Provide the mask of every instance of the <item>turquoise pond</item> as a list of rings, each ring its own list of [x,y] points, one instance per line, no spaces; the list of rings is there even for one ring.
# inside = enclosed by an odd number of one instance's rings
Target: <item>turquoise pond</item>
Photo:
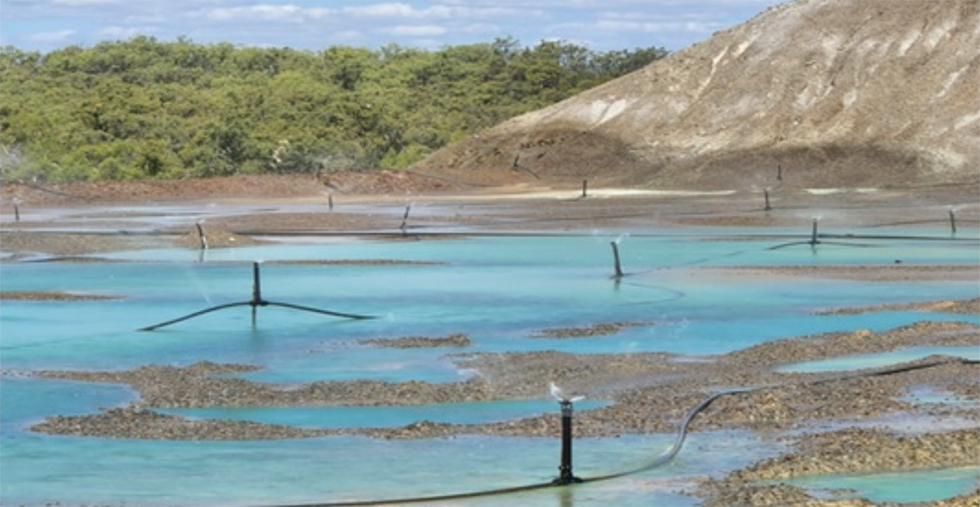
[[[114,296],[118,299],[60,302],[4,301],[0,313],[3,379],[0,391],[0,494],[4,505],[253,506],[367,500],[465,492],[548,481],[557,475],[559,442],[536,438],[468,437],[414,441],[340,437],[260,442],[166,442],[47,436],[26,429],[48,416],[86,414],[129,403],[137,395],[123,386],[35,379],[19,374],[42,369],[117,370],[152,364],[183,366],[202,361],[256,364],[263,369],[242,375],[252,380],[282,384],[343,379],[454,382],[475,374],[445,358],[453,353],[553,350],[585,354],[657,351],[696,356],[722,354],[775,339],[851,329],[886,330],[924,320],[980,322],[979,316],[899,311],[846,315],[820,314],[829,308],[979,297],[977,281],[856,281],[832,278],[727,276],[726,267],[977,264],[977,237],[942,238],[927,230],[888,231],[888,236],[837,239],[813,247],[789,231],[769,231],[677,230],[669,234],[573,233],[558,235],[493,235],[420,240],[323,241],[311,244],[287,243],[206,251],[173,249],[113,253],[101,262],[5,262],[0,265],[0,291],[53,291]],[[678,457],[663,467],[615,480],[509,496],[507,504],[554,506],[694,506],[699,500],[679,493],[703,475],[718,476],[784,450],[778,438],[739,432],[693,433]],[[321,407],[168,410],[193,418],[219,418],[325,428],[402,426],[420,420],[463,423],[509,420],[558,410],[548,395],[548,379],[540,379],[540,399],[418,407]],[[575,472],[586,477],[631,469],[667,450],[674,434],[575,440]],[[248,305],[213,312],[147,333],[136,330],[217,305],[251,300],[253,262],[261,261],[262,296],[269,301],[378,317],[370,320],[351,320],[275,306],[259,307],[254,329]],[[820,369],[847,369],[904,361],[938,352],[977,358],[977,350],[923,348],[793,367]],[[464,332],[474,343],[466,348],[402,349],[367,346],[364,339],[451,335]],[[611,322],[644,323],[607,336],[555,340],[538,336],[542,330]],[[937,499],[954,495],[976,481],[976,470],[935,472],[949,480],[923,481]],[[897,490],[898,482],[867,475],[851,479],[849,487],[868,497]],[[618,241],[626,277],[614,281],[610,241]],[[454,500],[451,505],[501,505],[500,498]],[[603,406],[603,399],[577,403],[578,411]],[[357,262],[380,259],[399,261],[380,264]]]
[[[950,492],[955,490],[960,494],[969,493],[975,488],[980,477],[980,470],[973,468],[957,468],[953,469],[926,470],[897,473],[832,475],[798,478],[786,481],[789,484],[800,486],[815,492],[817,496],[829,496],[822,491],[831,490],[843,490],[838,497],[851,498],[859,497],[878,502],[912,503],[937,501],[948,497]]]

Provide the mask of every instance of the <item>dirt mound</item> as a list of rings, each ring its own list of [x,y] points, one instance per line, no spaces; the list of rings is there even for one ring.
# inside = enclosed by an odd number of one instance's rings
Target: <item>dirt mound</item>
[[[492,172],[503,178],[551,180],[593,178],[603,182],[666,188],[752,188],[776,183],[779,169],[797,177],[780,183],[827,187],[853,186],[900,187],[955,183],[977,184],[980,161],[980,4],[974,0],[923,2],[916,0],[799,0],[773,8],[745,23],[640,70],[555,105],[510,120],[465,141],[443,149],[414,167],[432,173],[449,171],[463,178]]]

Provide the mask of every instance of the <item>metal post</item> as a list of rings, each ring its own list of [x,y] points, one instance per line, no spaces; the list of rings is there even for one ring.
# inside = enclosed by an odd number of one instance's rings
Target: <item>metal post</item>
[[[253,262],[253,295],[250,303],[251,309],[251,320],[253,329],[256,325],[257,307],[269,304],[263,300],[261,294],[261,286],[259,262]]]
[[[403,234],[407,234],[407,229],[408,227],[407,222],[411,209],[411,204],[406,206],[405,211],[403,216],[403,220],[400,226]]]
[[[818,219],[814,219],[812,223],[812,230],[810,244],[815,245],[819,243],[818,236]]]
[[[770,200],[769,193],[768,189],[764,189],[765,203],[764,211],[769,211],[772,209],[770,205]]]
[[[587,195],[587,189],[588,183],[587,179],[583,179],[582,186],[582,192],[581,197],[586,199]]]
[[[951,230],[951,234],[955,235],[957,231],[955,215],[954,211],[951,208],[948,212],[949,214],[949,218]]]
[[[573,405],[571,401],[567,400],[560,401],[562,424],[562,437],[561,460],[559,468],[559,477],[552,481],[554,484],[563,485],[582,482],[582,479],[574,476],[572,462],[572,425]]]
[[[615,275],[614,275],[617,280],[623,277],[623,273],[621,267],[618,245],[616,241],[612,241],[611,244],[613,252],[614,258],[614,263]]]
[[[209,247],[206,235],[200,222],[195,224],[198,232],[200,244],[200,250],[207,250]]]

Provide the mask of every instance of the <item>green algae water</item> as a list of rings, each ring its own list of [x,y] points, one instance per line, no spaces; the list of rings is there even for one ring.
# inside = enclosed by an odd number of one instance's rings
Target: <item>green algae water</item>
[[[201,506],[294,504],[381,499],[466,492],[546,481],[556,477],[559,443],[551,439],[466,436],[415,441],[384,441],[352,436],[277,441],[179,442],[49,436],[27,429],[49,416],[90,414],[135,401],[137,394],[123,386],[37,379],[24,375],[36,370],[122,370],[149,364],[184,366],[203,361],[253,364],[262,368],[241,377],[276,384],[355,379],[442,382],[462,381],[475,374],[445,358],[453,353],[559,350],[576,354],[664,352],[696,356],[721,354],[771,340],[824,332],[860,329],[885,330],[923,320],[978,322],[978,316],[905,312],[834,315],[814,313],[829,308],[979,297],[976,282],[855,281],[801,277],[733,278],[700,267],[896,265],[977,263],[976,242],[887,240],[866,244],[800,245],[768,233],[735,237],[704,230],[661,236],[586,233],[555,236],[485,236],[426,241],[403,240],[270,245],[205,252],[177,249],[114,253],[95,263],[27,262],[0,264],[1,290],[63,292],[109,296],[113,299],[78,301],[3,301],[0,318],[3,377],[0,404],[0,495],[5,505],[104,505]],[[721,475],[777,452],[781,445],[745,432],[697,433],[673,462],[638,476],[566,490],[522,493],[513,503],[548,506],[653,505],[696,506],[697,500],[679,493],[698,477]],[[173,412],[195,418],[223,418],[310,427],[392,427],[423,420],[463,423],[509,420],[558,410],[541,378],[539,399],[417,407],[241,408],[191,409]],[[576,440],[576,474],[589,476],[629,469],[664,452],[674,435]],[[252,262],[261,261],[262,295],[266,300],[378,317],[371,320],[350,320],[274,306],[258,308],[253,329],[249,306],[229,308],[149,332],[136,330],[213,306],[248,301],[252,294]],[[364,345],[366,339],[448,335],[465,332],[473,344],[466,348],[400,349]],[[562,339],[540,337],[541,331],[611,322],[645,323],[605,336]],[[609,242],[619,239],[625,277],[614,281]],[[960,493],[962,480],[937,481],[936,499]],[[869,357],[817,367],[846,370],[882,361]],[[457,500],[458,505],[496,505],[493,499]],[[604,400],[586,400],[580,410],[603,406]],[[854,478],[872,490],[879,478]]]

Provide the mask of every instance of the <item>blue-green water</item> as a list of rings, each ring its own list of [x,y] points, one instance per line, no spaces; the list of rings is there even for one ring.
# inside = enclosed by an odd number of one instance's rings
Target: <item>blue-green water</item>
[[[779,371],[790,372],[816,372],[850,370],[877,367],[904,362],[910,362],[934,355],[943,355],[976,360],[980,360],[980,345],[975,346],[953,347],[915,347],[897,350],[884,353],[847,356],[826,360],[798,363],[779,368]]]
[[[2,263],[2,291],[59,291],[118,296],[115,300],[60,302],[5,301],[0,309],[2,367],[7,373],[45,369],[125,369],[147,364],[187,365],[202,361],[255,364],[263,368],[244,377],[274,384],[346,379],[457,381],[473,375],[444,356],[455,353],[554,350],[585,354],[658,351],[701,356],[724,353],[771,340],[817,333],[858,329],[884,330],[923,320],[979,321],[977,316],[896,312],[820,316],[813,312],[829,308],[978,297],[977,281],[867,282],[812,278],[726,276],[700,267],[861,265],[976,264],[976,241],[861,240],[862,245],[796,245],[771,250],[789,239],[765,236],[725,237],[718,231],[697,234],[680,232],[667,236],[595,234],[542,237],[480,237],[427,241],[384,241],[278,245],[208,251],[204,263],[193,249],[116,253],[107,263]],[[469,491],[549,480],[557,474],[558,443],[549,439],[469,437],[416,441],[385,441],[348,437],[262,442],[164,442],[45,436],[25,429],[49,416],[92,413],[131,402],[136,394],[120,386],[22,378],[9,374],[2,379],[0,498],[9,505],[253,505],[357,500]],[[704,475],[719,475],[776,452],[780,444],[743,433],[696,434],[673,463],[642,476],[574,488],[572,500],[555,491],[528,493],[514,501],[531,505],[695,505],[695,500],[677,493],[683,483]],[[186,411],[192,417],[220,417],[316,427],[405,425],[419,419],[462,423],[504,420],[556,409],[547,392],[548,379],[540,379],[540,398],[524,401],[445,406],[379,408],[215,409]],[[664,451],[674,435],[576,440],[576,473],[585,476],[627,469]],[[251,327],[249,307],[228,308],[149,333],[135,330],[216,305],[250,300],[254,260],[262,260],[262,295],[266,300],[379,317],[357,322],[273,306],[258,308],[257,328]],[[474,344],[465,348],[401,349],[369,346],[362,339],[444,335],[466,333]],[[605,322],[640,323],[612,335],[569,339],[538,338],[539,331]],[[277,261],[368,260],[424,261],[431,264],[344,265],[286,264]],[[612,279],[611,241],[619,237],[625,275],[618,283]],[[467,500],[461,505],[495,505],[491,500]]]
[[[787,481],[787,483],[814,490],[852,490],[844,494],[845,497],[860,497],[876,502],[910,503],[931,502],[950,497],[952,492],[956,494],[965,494],[974,490],[980,480],[980,471],[976,468],[943,469],[872,474],[831,475],[798,478]]]

